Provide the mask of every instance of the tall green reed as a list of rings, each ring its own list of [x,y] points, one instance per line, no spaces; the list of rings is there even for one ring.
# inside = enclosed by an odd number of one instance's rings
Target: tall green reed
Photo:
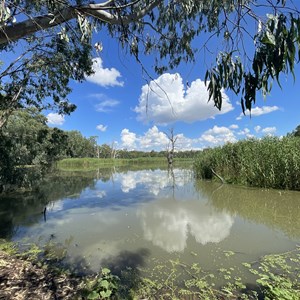
[[[296,190],[300,190],[300,138],[288,136],[283,138],[275,137],[266,137],[262,139],[250,139],[242,140],[236,143],[229,143],[223,146],[205,150],[200,153],[195,160],[194,167],[196,177],[204,179],[213,179],[213,171],[225,179],[229,183],[235,183],[258,187],[273,188]]]

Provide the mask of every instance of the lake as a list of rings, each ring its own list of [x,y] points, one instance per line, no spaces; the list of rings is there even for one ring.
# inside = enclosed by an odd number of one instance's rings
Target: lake
[[[118,274],[123,270],[135,270],[148,272],[168,263],[179,262],[183,266],[191,266],[196,263],[209,273],[218,273],[221,268],[225,268],[245,262],[252,262],[269,253],[281,253],[294,249],[300,240],[300,193],[296,192],[250,188],[205,181],[198,181],[194,179],[192,170],[188,168],[174,168],[171,172],[164,168],[141,169],[137,170],[124,168],[108,168],[85,172],[57,172],[48,177],[41,186],[38,193],[27,193],[22,196],[2,197],[0,203],[0,237],[19,242],[36,243],[41,246],[52,243],[67,251],[68,262],[89,272],[96,272],[101,267],[108,267]],[[168,271],[158,273],[161,278],[170,276]],[[45,206],[47,209],[45,217],[42,212]]]

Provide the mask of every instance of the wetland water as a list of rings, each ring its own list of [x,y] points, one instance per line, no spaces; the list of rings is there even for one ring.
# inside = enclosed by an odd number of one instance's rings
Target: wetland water
[[[176,168],[171,172],[165,169],[151,169],[137,170],[109,168],[91,172],[62,172],[52,175],[41,185],[39,193],[0,199],[0,237],[18,241],[34,242],[42,246],[51,241],[67,249],[69,259],[73,264],[82,262],[92,271],[98,271],[101,266],[107,266],[117,271],[121,269],[144,267],[154,268],[155,264],[175,260],[179,260],[188,266],[197,263],[210,272],[216,272],[219,268],[257,260],[261,256],[271,253],[280,253],[294,249],[300,240],[300,192],[257,189],[194,180],[192,170]],[[47,207],[46,220],[41,212]]]

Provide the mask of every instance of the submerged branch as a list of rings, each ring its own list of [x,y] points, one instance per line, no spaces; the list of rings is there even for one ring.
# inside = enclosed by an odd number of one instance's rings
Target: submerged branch
[[[220,179],[223,184],[224,184],[227,182],[219,175],[211,168],[211,170],[213,174],[214,175],[219,179]]]

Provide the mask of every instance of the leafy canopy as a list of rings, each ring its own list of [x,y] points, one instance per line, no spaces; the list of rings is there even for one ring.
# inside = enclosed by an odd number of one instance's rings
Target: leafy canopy
[[[61,113],[71,113],[76,107],[68,101],[67,96],[71,91],[69,86],[70,80],[83,81],[86,75],[92,74],[92,60],[95,50],[102,50],[101,41],[93,47],[91,43],[93,34],[106,29],[111,38],[119,41],[121,47],[136,58],[146,73],[142,63],[142,55],[154,55],[154,70],[159,74],[176,67],[181,63],[193,62],[201,55],[211,55],[215,57],[215,63],[207,66],[205,79],[209,92],[210,98],[218,109],[222,108],[221,89],[231,89],[241,100],[242,110],[251,109],[259,90],[265,97],[270,91],[274,80],[280,85],[280,74],[294,73],[295,64],[300,60],[300,8],[299,1],[287,0],[180,0],[114,0],[102,1],[74,0],[23,0],[5,0],[0,3],[0,51],[11,59],[0,66],[0,129],[13,109],[34,105],[40,109],[55,108]],[[210,41],[216,38],[221,41],[216,48],[210,47]]]

